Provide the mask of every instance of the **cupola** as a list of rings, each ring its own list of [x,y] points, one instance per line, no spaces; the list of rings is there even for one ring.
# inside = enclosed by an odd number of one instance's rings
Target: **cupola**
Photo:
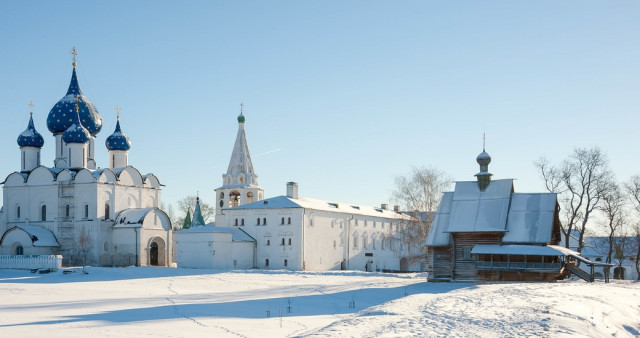
[[[18,137],[17,142],[20,147],[27,147],[42,148],[44,144],[44,140],[41,134],[37,132],[34,126],[33,119],[33,112],[31,112],[29,122],[27,127]]]

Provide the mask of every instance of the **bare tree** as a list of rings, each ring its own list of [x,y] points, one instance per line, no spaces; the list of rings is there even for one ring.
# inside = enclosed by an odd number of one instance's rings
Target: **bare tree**
[[[634,208],[636,212],[636,215],[640,215],[640,175],[635,175],[625,184],[625,188]],[[638,278],[640,281],[640,225],[637,221],[631,229],[632,233],[630,234],[634,237],[636,249],[635,254],[635,266]]]
[[[591,214],[595,211],[601,201],[604,193],[612,180],[612,175],[605,155],[599,148],[595,147],[590,149],[576,148],[571,155],[558,166],[550,165],[546,159],[541,159],[534,164],[539,168],[547,189],[551,192],[558,193],[560,198],[563,211],[565,224],[562,230],[565,236],[565,246],[569,248],[569,239],[574,229],[579,231],[578,252],[584,247],[584,237]]]
[[[93,248],[93,243],[92,239],[90,235],[86,230],[84,226],[81,229],[80,234],[76,242],[76,254],[82,265],[82,270],[86,275],[86,265],[90,258],[91,252]]]
[[[423,259],[425,255],[425,249],[424,245],[433,220],[433,215],[437,209],[441,199],[443,192],[450,188],[452,180],[443,172],[434,168],[420,168],[414,167],[408,175],[404,176],[397,176],[395,179],[395,189],[393,193],[393,198],[409,216],[414,217],[415,221],[402,221],[401,232],[409,254],[409,260]]]
[[[171,222],[172,226],[174,230],[177,230],[180,223],[177,222],[181,219],[177,216],[177,215],[172,204],[166,204],[162,201],[161,208],[164,212],[165,211]]]
[[[194,210],[196,202],[196,196],[188,196],[178,201],[178,211],[182,216],[178,219],[176,224],[182,224],[186,215],[188,210],[192,215]],[[200,205],[202,216],[206,224],[215,213],[215,208],[208,204],[200,200]]]
[[[625,218],[624,216],[625,198],[618,184],[612,182],[609,187],[602,196],[601,205],[597,208],[605,215],[605,220],[604,227],[607,234],[607,238],[606,242],[608,248],[606,258],[606,263],[611,263],[616,243],[616,237],[622,235],[624,224]]]

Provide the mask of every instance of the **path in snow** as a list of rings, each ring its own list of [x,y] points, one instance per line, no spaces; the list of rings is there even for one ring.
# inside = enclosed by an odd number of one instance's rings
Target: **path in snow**
[[[0,332],[4,335],[34,336],[46,331],[48,337],[89,336],[95,337],[132,336],[180,337],[189,336],[262,337],[303,336],[325,337],[342,336],[362,337],[451,336],[607,336],[630,337],[640,333],[640,283],[626,281],[607,284],[582,282],[473,284],[467,283],[427,283],[424,275],[408,274],[403,275],[353,272],[328,272],[324,273],[250,270],[240,271],[193,270],[143,267],[139,268],[89,268],[90,274],[75,273],[64,275],[60,272],[44,275],[12,270],[0,270]]]

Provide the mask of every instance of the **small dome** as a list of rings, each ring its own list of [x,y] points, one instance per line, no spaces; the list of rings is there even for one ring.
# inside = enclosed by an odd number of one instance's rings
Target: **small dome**
[[[129,140],[128,136],[122,133],[118,119],[114,133],[113,133],[106,139],[105,144],[107,149],[111,151],[111,150],[115,150],[126,151],[130,150],[131,144],[130,140]]]
[[[243,114],[242,113],[237,117],[238,123],[245,123],[245,118]]]
[[[34,126],[33,119],[31,115],[28,125],[27,129],[21,133],[18,137],[17,142],[20,147],[30,147],[41,148],[44,144],[44,140],[41,134],[37,132]]]
[[[62,138],[65,143],[79,143],[83,144],[89,142],[91,135],[89,131],[79,122],[79,112],[77,111],[72,114],[71,124],[64,132]]]
[[[93,104],[83,95],[78,83],[75,67],[74,67],[70,84],[66,95],[56,103],[49,113],[47,120],[47,126],[50,132],[57,134],[64,132],[71,126],[76,104],[74,100],[77,96],[79,100],[78,103],[80,120],[85,128],[89,131],[91,135],[96,136],[100,131],[102,127],[102,119],[99,113]]]
[[[481,166],[487,166],[489,165],[491,161],[491,157],[490,156],[487,152],[483,150],[477,157],[476,162]]]

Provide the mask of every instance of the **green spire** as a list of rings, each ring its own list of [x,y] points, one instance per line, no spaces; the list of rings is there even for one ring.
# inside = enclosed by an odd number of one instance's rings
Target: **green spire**
[[[190,214],[190,209],[189,211],[188,209],[187,214],[184,220],[183,227],[181,228],[185,229],[189,229],[191,226],[192,222]]]
[[[195,208],[193,216],[193,222],[190,224],[195,227],[198,226],[204,226],[205,224],[201,211],[199,200],[199,197],[197,197],[196,202]]]

